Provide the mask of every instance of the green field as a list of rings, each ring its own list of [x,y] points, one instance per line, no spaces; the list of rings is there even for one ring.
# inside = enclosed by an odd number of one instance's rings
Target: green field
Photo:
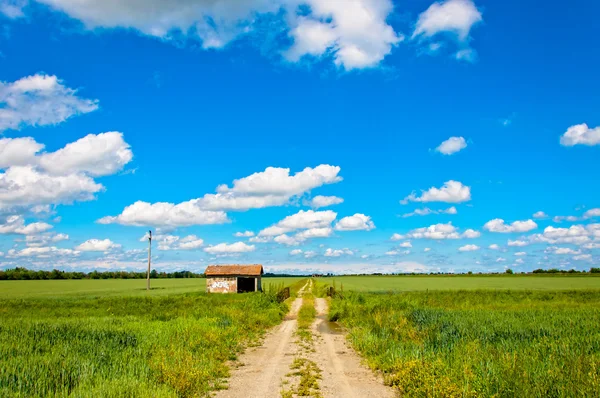
[[[330,319],[339,321],[348,329],[350,342],[373,369],[384,373],[386,383],[397,389],[403,397],[600,397],[600,290],[477,290],[447,291],[447,290],[388,293],[363,293],[346,291],[332,301]],[[455,278],[438,279],[434,276],[429,280],[425,278],[407,278],[419,282],[423,286],[438,286],[448,289],[441,281],[448,283]],[[586,278],[545,280],[563,288],[565,280],[585,286]],[[516,288],[511,278],[498,278],[505,283],[502,289]],[[519,286],[536,278],[515,279]],[[347,278],[358,284],[359,279]],[[544,284],[538,284],[545,289],[551,289]],[[464,278],[458,285],[465,286]],[[599,280],[591,277],[587,282]]]
[[[166,295],[195,292],[205,292],[207,281],[203,278],[192,278],[188,279],[151,279],[151,292],[146,291],[146,279],[103,279],[91,280],[87,279],[79,280],[38,280],[0,281],[0,298],[21,298],[48,297],[70,295],[106,297],[107,296],[129,296],[136,295],[140,296],[153,295]],[[304,278],[298,277],[296,278],[262,278],[263,288],[272,285],[291,285]]]
[[[487,276],[479,275],[465,276],[427,275],[411,275],[409,276],[346,276],[317,278],[319,284],[335,284],[338,289],[343,286],[344,290],[351,291],[374,292],[406,291],[442,290],[508,289],[513,290],[566,290],[589,289],[600,289],[600,276],[590,275],[554,275],[550,276],[526,275],[503,275]]]
[[[205,279],[152,279],[153,291],[145,291],[145,280],[0,281],[0,397],[46,396],[101,397],[176,397],[203,396],[220,385],[229,372],[225,362],[233,358],[248,344],[254,343],[266,329],[280,322],[287,310],[286,304],[278,304],[272,295],[259,293],[222,295],[205,293]],[[272,278],[267,283],[298,283],[301,278]]]

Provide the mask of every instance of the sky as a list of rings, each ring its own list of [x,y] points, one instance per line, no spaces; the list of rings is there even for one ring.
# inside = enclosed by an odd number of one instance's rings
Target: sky
[[[569,3],[473,0],[347,0],[156,0],[124,2],[113,0],[0,0],[0,268],[77,270],[143,270],[147,265],[147,231],[152,230],[152,263],[158,271],[190,270],[202,272],[208,264],[261,263],[268,272],[394,273],[403,272],[496,272],[555,268],[584,270],[600,265],[600,105],[598,1],[576,0]]]

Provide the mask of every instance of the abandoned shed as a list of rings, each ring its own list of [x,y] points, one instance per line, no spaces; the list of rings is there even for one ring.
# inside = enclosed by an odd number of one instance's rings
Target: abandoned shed
[[[260,291],[262,290],[261,279],[263,272],[263,267],[259,264],[251,265],[212,265],[208,266],[205,272],[206,278],[206,284],[207,292],[212,293],[238,293]]]

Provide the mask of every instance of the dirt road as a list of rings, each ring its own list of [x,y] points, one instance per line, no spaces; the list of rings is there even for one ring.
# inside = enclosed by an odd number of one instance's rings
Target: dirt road
[[[285,385],[289,382],[290,367],[294,359],[300,355],[306,356],[320,367],[322,378],[319,382],[320,388],[319,393],[324,397],[354,397],[358,398],[379,397],[392,397],[396,396],[391,388],[386,387],[370,370],[361,364],[359,356],[347,345],[345,337],[339,327],[327,321],[327,301],[323,299],[315,299],[317,317],[312,326],[313,338],[313,348],[308,355],[306,350],[302,351],[294,334],[297,325],[296,317],[302,304],[302,298],[297,298],[292,304],[290,312],[283,322],[269,332],[260,347],[250,348],[239,359],[243,365],[232,370],[232,375],[229,381],[229,389],[216,392],[216,398],[279,398]],[[299,293],[311,287],[307,284]]]

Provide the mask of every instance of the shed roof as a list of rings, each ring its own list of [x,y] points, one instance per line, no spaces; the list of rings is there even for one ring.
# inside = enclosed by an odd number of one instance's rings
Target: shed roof
[[[254,276],[259,276],[263,274],[263,268],[261,264],[243,265],[233,264],[235,265],[210,265],[206,268],[205,273],[206,276],[229,275]]]

